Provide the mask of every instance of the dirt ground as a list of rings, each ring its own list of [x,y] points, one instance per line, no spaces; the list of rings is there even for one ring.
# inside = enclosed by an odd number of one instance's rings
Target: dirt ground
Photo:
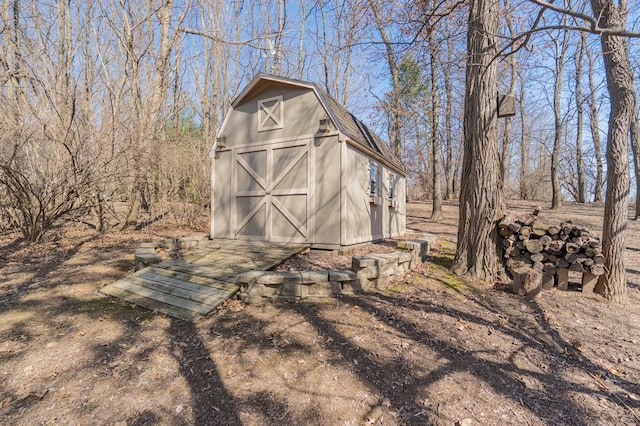
[[[301,424],[318,425],[409,424],[542,425],[640,425],[640,222],[630,221],[628,259],[630,304],[614,306],[598,296],[585,297],[576,291],[545,290],[533,303],[510,293],[500,286],[462,281],[448,273],[456,238],[457,205],[445,203],[445,219],[438,223],[430,222],[430,204],[410,204],[408,227],[435,234],[440,238],[429,263],[384,292],[336,299],[321,303],[294,303],[248,307],[234,300],[196,324],[174,319],[99,294],[98,289],[132,271],[134,250],[140,242],[163,236],[180,236],[179,230],[165,228],[161,220],[142,231],[97,237],[83,224],[70,223],[52,233],[47,242],[36,246],[24,245],[15,234],[0,236],[0,416],[2,424],[233,425]],[[602,207],[569,205],[554,214],[543,208],[547,223],[570,219],[600,234]],[[510,204],[510,211],[532,211],[533,203]]]

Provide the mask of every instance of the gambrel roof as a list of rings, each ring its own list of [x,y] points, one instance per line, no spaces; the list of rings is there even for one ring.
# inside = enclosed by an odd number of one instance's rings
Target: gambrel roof
[[[399,159],[394,154],[388,144],[375,134],[360,120],[321,89],[314,83],[261,73],[256,76],[232,102],[232,107],[236,107],[254,92],[272,83],[276,83],[298,87],[308,88],[313,91],[337,130],[347,137],[351,141],[353,146],[381,161],[406,177],[407,173]],[[219,134],[224,134],[225,123],[223,123]]]

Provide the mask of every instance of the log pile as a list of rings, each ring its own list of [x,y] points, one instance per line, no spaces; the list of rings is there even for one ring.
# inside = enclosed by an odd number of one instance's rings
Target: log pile
[[[566,221],[558,225],[548,225],[537,216],[538,210],[532,214],[525,214],[517,218],[507,214],[498,224],[498,232],[503,237],[502,241],[504,256],[507,260],[507,267],[514,280],[514,290],[518,293],[534,297],[541,289],[549,289],[556,285],[561,289],[567,290],[569,271],[583,273],[583,292],[586,285],[591,291],[599,277],[605,273],[605,258],[602,253],[600,239],[592,235],[589,230],[573,225],[571,221]]]

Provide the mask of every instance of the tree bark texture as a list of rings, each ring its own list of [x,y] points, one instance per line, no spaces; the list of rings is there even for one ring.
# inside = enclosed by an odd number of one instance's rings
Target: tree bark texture
[[[562,107],[561,100],[565,58],[568,45],[568,30],[563,31],[563,38],[559,47],[559,55],[556,59],[555,68],[555,73],[554,98],[553,102],[554,110],[554,141],[551,159],[552,202],[551,209],[559,209],[562,203],[561,190],[561,185],[559,175],[560,152],[561,148],[563,127],[562,122]],[[556,39],[556,44],[559,42]]]
[[[604,172],[604,167],[602,153],[601,141],[599,127],[599,113],[597,103],[597,94],[595,85],[594,66],[593,57],[589,49],[586,49],[587,58],[589,67],[588,74],[589,88],[590,92],[589,101],[590,125],[596,159],[596,180],[594,190],[594,202],[600,202],[603,200]]]
[[[634,109],[634,114],[632,118],[630,129],[630,134],[631,146],[633,154],[636,189],[640,187],[640,126],[638,114],[636,105]],[[636,199],[635,204],[634,219],[638,219],[640,216],[640,197],[637,189],[636,190]]]
[[[374,16],[374,19],[384,44],[386,51],[386,55],[392,82],[391,104],[390,106],[391,124],[389,134],[390,141],[392,150],[398,159],[402,161],[402,137],[401,133],[402,121],[400,96],[401,92],[400,83],[400,78],[398,66],[393,48],[393,44],[387,33],[386,29],[376,2],[378,0],[368,0]]]
[[[497,41],[500,8],[498,0],[470,0],[467,42],[466,91],[464,110],[464,152],[460,199],[460,217],[458,227],[458,240],[456,254],[452,268],[455,273],[487,281],[491,281],[503,277],[504,267],[501,262],[501,251],[496,224],[501,217],[504,209],[503,193],[500,184],[500,169],[498,147],[497,104],[496,100],[497,90]]]
[[[453,41],[447,20],[445,23],[445,30],[447,37],[447,57],[443,72],[444,87],[445,93],[445,118],[444,116],[446,152],[445,159],[445,176],[446,188],[444,198],[450,200],[454,198],[454,181],[455,177],[453,167],[453,133],[452,129],[453,101],[453,89],[451,81],[451,72],[453,65]]]
[[[577,182],[577,203],[586,203],[585,192],[585,187],[584,164],[582,144],[583,109],[583,105],[581,81],[583,60],[583,53],[586,40],[586,34],[582,33],[580,41],[575,56],[575,70],[576,74],[575,85],[576,107],[577,114],[576,127],[576,160]]]
[[[521,128],[520,145],[520,159],[519,182],[520,199],[524,200],[528,199],[529,195],[527,177],[529,154],[529,144],[527,124],[526,120],[524,99],[525,95],[525,81],[521,75],[520,80],[519,107]]]
[[[610,300],[621,303],[627,301],[625,258],[628,202],[630,181],[628,147],[628,139],[630,123],[635,114],[636,98],[633,83],[633,75],[629,59],[627,39],[623,37],[601,34],[601,40],[606,76],[611,108],[608,126],[608,139],[606,155],[607,161],[607,185],[603,226],[603,253],[606,257],[605,268],[607,272],[599,281],[595,291]],[[611,0],[590,0],[595,17],[600,17],[600,27],[622,30],[626,28],[626,11],[622,6],[616,7]]]
[[[443,218],[442,207],[442,200],[440,164],[440,138],[439,131],[440,109],[440,103],[438,85],[438,70],[437,63],[438,59],[437,48],[433,36],[433,32],[431,32],[429,38],[429,49],[431,73],[431,86],[432,90],[431,97],[432,102],[431,127],[432,166],[433,188],[432,210],[431,220],[439,220]]]

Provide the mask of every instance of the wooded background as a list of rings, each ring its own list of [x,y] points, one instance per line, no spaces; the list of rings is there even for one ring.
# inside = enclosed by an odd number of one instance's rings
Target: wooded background
[[[314,82],[384,136],[409,170],[409,198],[433,200],[436,219],[441,199],[456,199],[460,193],[469,4],[463,0],[384,1],[376,0],[148,1],[83,1],[3,0],[0,35],[0,230],[20,230],[29,241],[38,241],[59,218],[71,216],[90,222],[100,232],[110,226],[137,226],[140,220],[168,213],[183,225],[197,226],[207,221],[210,198],[209,150],[231,101],[256,73],[265,72]],[[506,198],[540,199],[559,207],[563,200],[603,202],[607,165],[602,153],[606,145],[609,102],[599,35],[585,31],[589,24],[580,14],[593,15],[588,2],[564,0],[557,5],[576,13],[556,13],[539,0],[501,0],[496,64],[499,92],[516,96],[517,115],[498,121],[498,146],[501,184]],[[633,71],[638,73],[638,40],[628,39]],[[627,18],[629,32],[634,31],[640,6],[632,4]],[[114,202],[127,202],[127,214],[114,211]],[[640,149],[635,137],[628,155]]]

